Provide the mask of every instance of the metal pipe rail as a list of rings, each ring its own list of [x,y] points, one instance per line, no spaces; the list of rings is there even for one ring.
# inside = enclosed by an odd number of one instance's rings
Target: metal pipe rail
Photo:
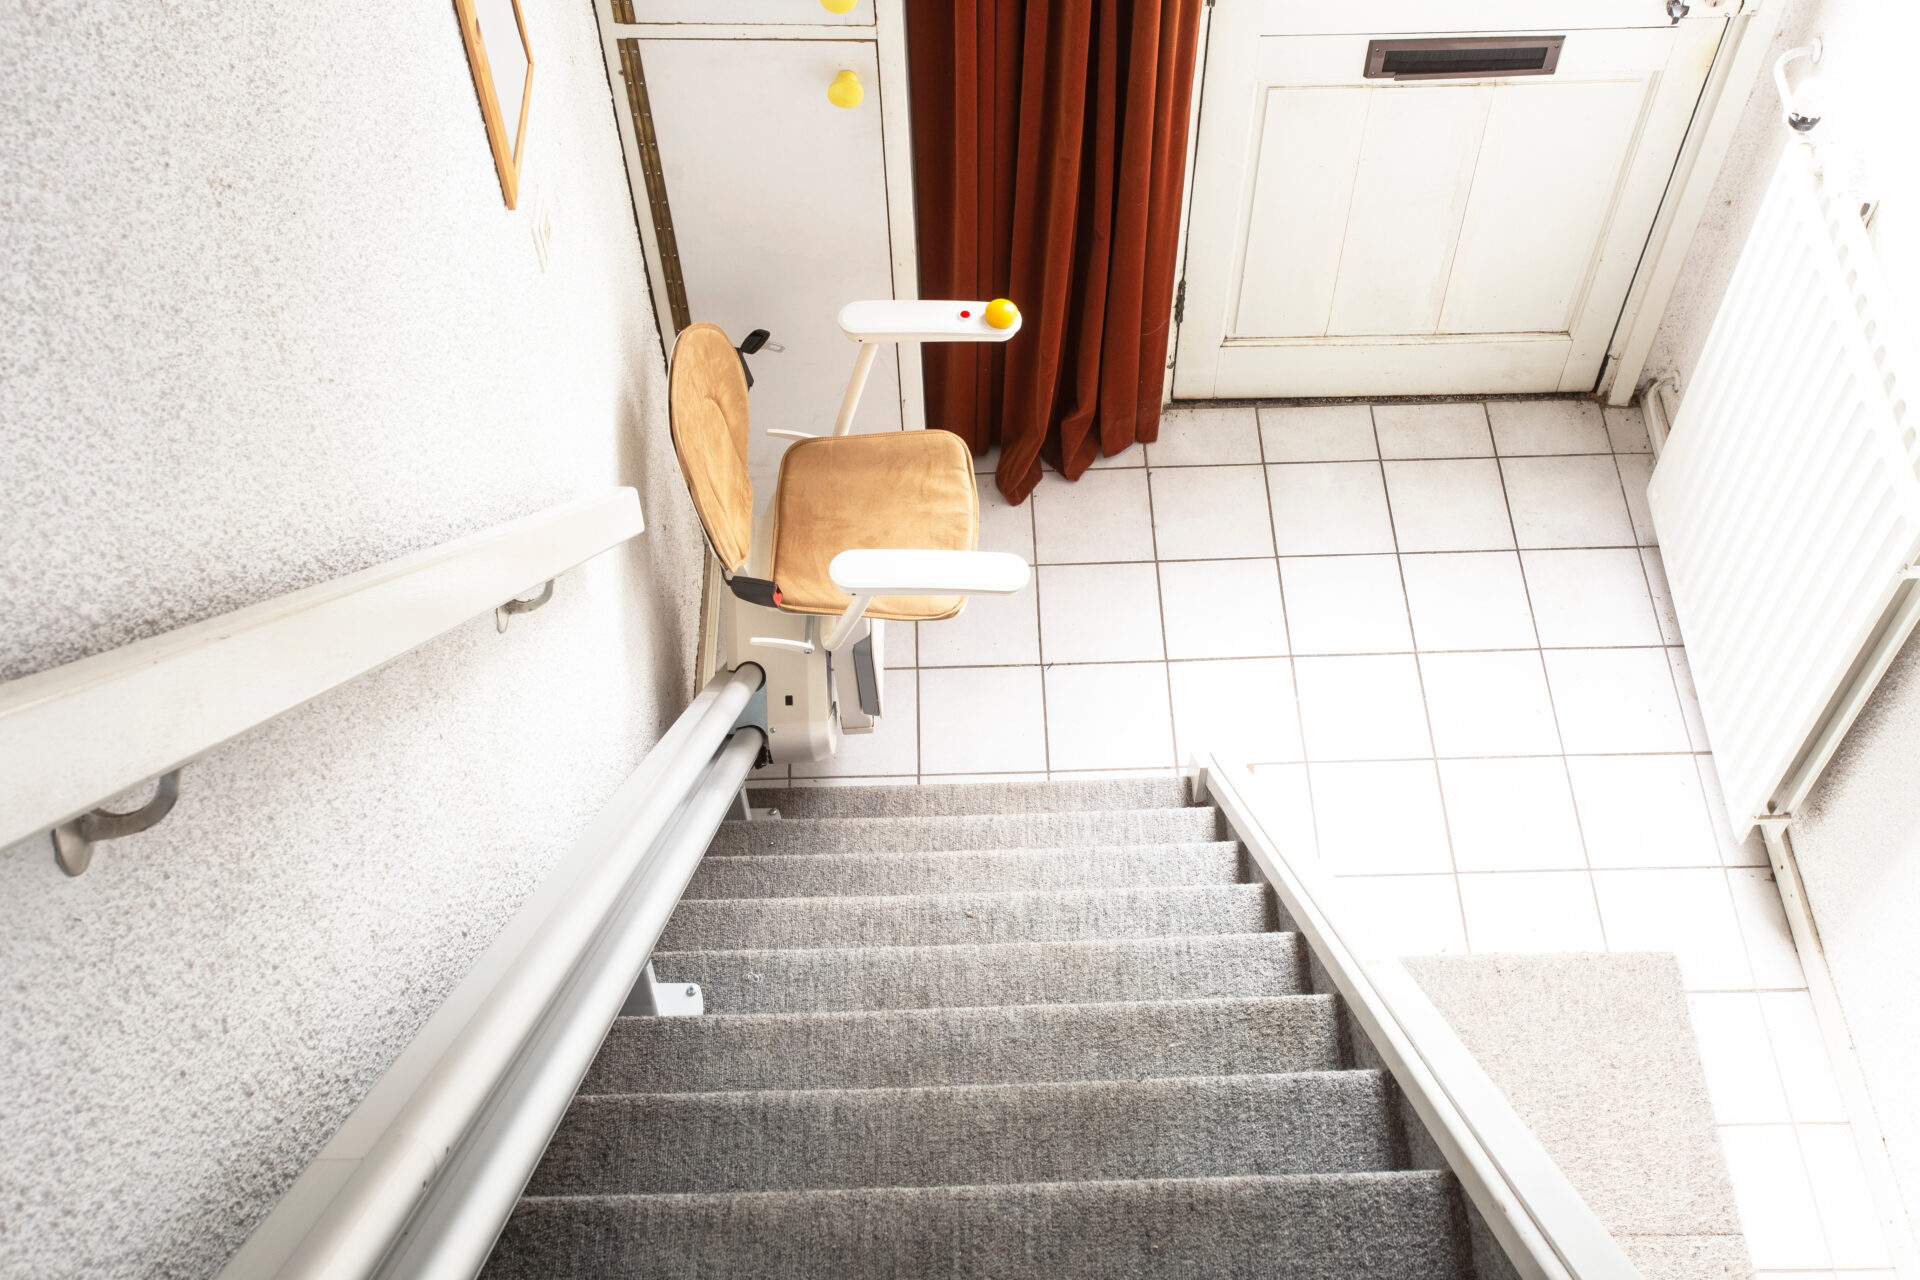
[[[1373,940],[1344,929],[1327,908],[1328,899],[1318,871],[1289,861],[1240,788],[1248,768],[1210,756],[1204,759],[1200,785],[1227,820],[1408,1099],[1522,1280],[1641,1280],[1638,1271],[1397,958],[1375,953]]]
[[[84,870],[88,841],[141,829],[135,815],[89,814],[98,804],[144,782],[167,775],[235,737],[337,687],[534,588],[644,530],[637,492],[624,486],[598,497],[567,504],[354,574],[0,685],[0,847],[51,829],[76,828],[55,844],[70,874]]]
[[[766,741],[764,728],[742,720],[765,674],[751,663],[713,679],[682,714],[224,1269],[221,1280],[444,1276],[468,1280],[478,1272],[706,849]]]

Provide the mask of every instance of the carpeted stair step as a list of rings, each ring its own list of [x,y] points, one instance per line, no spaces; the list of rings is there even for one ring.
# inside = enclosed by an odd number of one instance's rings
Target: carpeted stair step
[[[1312,994],[1307,952],[1214,807],[1196,804],[1184,779],[893,787],[754,788],[751,801],[783,816],[722,825],[651,957],[660,981],[701,985],[707,1017],[618,1019],[485,1270],[488,1277],[786,1277],[871,1280],[901,1276],[1012,1280],[1226,1276],[1304,1280],[1465,1280],[1473,1274],[1463,1196],[1448,1171],[1403,1171],[1410,1158],[1397,1094],[1384,1071],[1351,1069],[1350,1020],[1336,996]]]
[[[619,1019],[579,1091],[581,1095],[783,1089],[836,1089],[1260,1074],[1334,1070],[1343,1066],[1342,1025],[1333,996],[1301,995],[1268,998],[761,1015]]]
[[[703,859],[684,896],[690,899],[775,898],[821,896],[875,896],[967,890],[994,891],[1237,883],[1248,878],[1241,850],[1235,841],[1124,847],[1097,849],[1009,849],[915,853],[740,855]]]
[[[918,946],[1258,932],[1276,927],[1277,915],[1272,894],[1264,885],[1232,885],[1131,889],[929,894],[880,897],[688,900],[679,904],[658,943],[667,950],[696,950]]]
[[[1276,932],[1080,942],[916,947],[657,952],[652,956],[661,982],[700,984],[708,1013],[758,1013],[1228,998],[1307,993],[1305,950],[1298,935]]]
[[[529,1183],[528,1194],[637,1194],[994,1184],[1042,1181],[1174,1178],[1386,1170],[1403,1166],[1406,1156],[1384,1072],[1347,1071],[1148,1080],[844,1090],[759,1091],[660,1095],[608,1095],[575,1099]]]
[[[786,818],[866,817],[1177,808],[1192,804],[1190,785],[1180,777],[1051,782],[990,782],[954,784],[749,788],[753,806],[775,808]]]
[[[1450,1173],[1415,1171],[1182,1180],[1122,1181],[706,1195],[527,1198],[516,1208],[485,1274],[489,1280],[691,1280],[725,1276],[777,1276],[791,1280],[981,1280],[1060,1280],[1064,1277],[1141,1280],[1169,1277],[1232,1277],[1236,1280],[1458,1280],[1470,1274],[1462,1197]]]
[[[940,815],[909,817],[792,818],[723,822],[709,850],[709,856],[975,850],[1003,848],[1060,848],[1093,845],[1142,845],[1208,842],[1229,838],[1220,814],[1209,806],[1133,810]]]

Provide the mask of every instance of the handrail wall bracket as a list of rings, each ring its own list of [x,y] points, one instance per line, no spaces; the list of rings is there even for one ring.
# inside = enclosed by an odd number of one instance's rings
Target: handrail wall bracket
[[[89,868],[95,844],[143,832],[155,826],[169,814],[178,800],[180,769],[175,769],[161,776],[153,798],[135,811],[119,812],[98,808],[53,828],[50,833],[57,864],[69,877],[79,876]]]
[[[496,629],[500,633],[506,633],[512,615],[532,613],[552,600],[557,579],[549,578],[539,594],[531,597],[512,599],[496,607],[495,612]]]

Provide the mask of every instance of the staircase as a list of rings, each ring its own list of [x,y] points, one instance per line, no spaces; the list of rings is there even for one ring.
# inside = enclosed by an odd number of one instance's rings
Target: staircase
[[[1338,998],[1311,992],[1306,953],[1212,807],[1191,805],[1185,782],[1173,780],[753,791],[782,818],[724,824],[654,953],[660,980],[702,985],[708,1017],[619,1019],[494,1251],[487,1277],[1033,1277],[1466,1277],[1472,1274],[1463,1197],[1450,1172],[1411,1168],[1397,1093],[1384,1072],[1358,1067]]]

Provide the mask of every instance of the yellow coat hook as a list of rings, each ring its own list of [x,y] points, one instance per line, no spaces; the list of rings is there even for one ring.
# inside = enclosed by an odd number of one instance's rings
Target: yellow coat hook
[[[845,109],[857,108],[864,100],[864,88],[853,70],[841,70],[828,88],[827,96],[833,105]]]
[[[821,0],[822,7],[829,12],[838,15],[843,15],[852,11],[856,6],[858,0]]]

